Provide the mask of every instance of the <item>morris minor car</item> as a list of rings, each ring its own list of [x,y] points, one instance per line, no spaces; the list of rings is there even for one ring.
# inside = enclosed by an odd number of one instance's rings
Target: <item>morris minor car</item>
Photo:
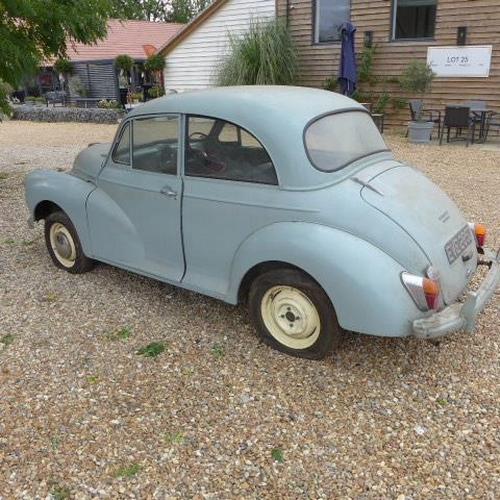
[[[494,293],[500,280],[499,253],[484,246],[485,227],[465,219],[451,199],[417,169],[394,158],[365,107],[348,98],[328,91],[291,87],[258,86],[217,88],[183,93],[156,99],[137,107],[122,120],[112,144],[92,144],[78,155],[69,172],[42,170],[31,172],[24,181],[31,222],[44,220],[46,246],[55,266],[74,274],[89,271],[97,260],[234,304],[246,301],[257,331],[268,344],[286,353],[307,358],[321,359],[332,349],[342,330],[391,337],[414,336],[431,340],[461,329],[473,330],[476,317]],[[476,290],[468,290],[479,264],[489,266]]]

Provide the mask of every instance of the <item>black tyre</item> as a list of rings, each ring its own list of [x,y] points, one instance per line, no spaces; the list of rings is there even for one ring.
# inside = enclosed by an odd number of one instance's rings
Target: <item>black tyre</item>
[[[294,356],[311,359],[321,359],[331,350],[340,338],[341,332],[334,309],[329,299],[321,287],[307,275],[295,269],[281,269],[267,272],[257,277],[252,284],[249,295],[249,306],[251,316],[259,333],[267,344],[281,351]]]
[[[48,251],[55,265],[59,268],[74,274],[84,273],[92,269],[95,262],[84,255],[77,233],[72,223],[66,214],[61,211],[51,213],[45,218],[45,240]]]

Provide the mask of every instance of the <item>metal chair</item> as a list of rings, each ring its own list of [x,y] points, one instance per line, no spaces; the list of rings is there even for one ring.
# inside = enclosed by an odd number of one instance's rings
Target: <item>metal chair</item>
[[[470,115],[470,107],[466,106],[446,106],[440,137],[439,143],[441,146],[445,128],[447,131],[447,142],[450,142],[450,129],[455,127],[456,131],[454,140],[466,140],[466,147],[468,147],[471,137],[471,131],[473,127],[473,122]],[[467,129],[467,133],[465,137],[462,136],[462,130]]]
[[[441,115],[441,111],[436,109],[422,109],[423,105],[423,99],[412,99],[408,101],[410,110],[411,121],[417,121],[417,118],[420,114],[420,120],[425,121],[430,121],[438,124],[438,138],[441,133],[441,124],[442,120]]]
[[[484,142],[485,127],[488,113],[487,106],[487,102],[482,100],[471,100],[465,102],[465,106],[469,107],[471,109],[472,131],[472,143],[476,142],[476,137],[475,131],[477,126],[479,131],[478,136],[478,142]]]
[[[497,132],[500,136],[500,113],[491,111],[488,115],[486,119],[484,134],[484,141],[486,141],[488,137],[491,126],[492,127],[497,129]]]

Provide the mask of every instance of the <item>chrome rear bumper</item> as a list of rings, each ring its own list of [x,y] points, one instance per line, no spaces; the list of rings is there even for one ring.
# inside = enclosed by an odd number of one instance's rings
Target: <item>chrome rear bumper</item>
[[[464,329],[469,332],[474,329],[476,318],[494,294],[500,283],[500,250],[495,252],[486,248],[484,258],[489,264],[490,268],[487,274],[477,290],[468,292],[465,303],[455,303],[432,315],[424,318],[418,319],[413,322],[413,336],[425,339],[435,339],[457,330]]]

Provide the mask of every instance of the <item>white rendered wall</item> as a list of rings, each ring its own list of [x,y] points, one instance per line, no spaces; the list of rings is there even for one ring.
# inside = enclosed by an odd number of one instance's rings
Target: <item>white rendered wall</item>
[[[248,30],[251,19],[262,19],[275,17],[275,0],[229,0],[208,18],[166,55],[166,66],[164,72],[165,89],[174,89],[180,92],[208,87],[214,84],[214,74],[222,58],[228,52],[228,32],[235,34],[242,33]]]

